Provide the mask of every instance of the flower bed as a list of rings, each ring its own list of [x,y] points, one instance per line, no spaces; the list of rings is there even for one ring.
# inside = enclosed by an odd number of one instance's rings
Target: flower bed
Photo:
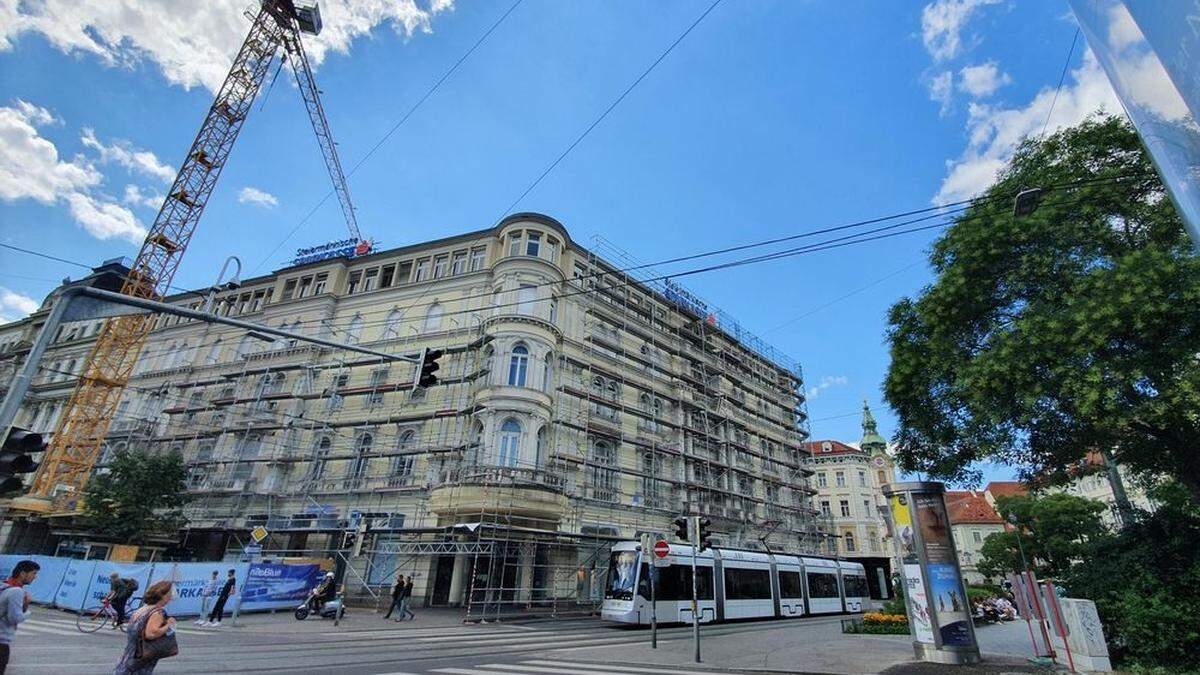
[[[843,620],[843,633],[882,634],[890,634],[903,635],[910,634],[906,615],[872,613],[863,614],[862,620]]]

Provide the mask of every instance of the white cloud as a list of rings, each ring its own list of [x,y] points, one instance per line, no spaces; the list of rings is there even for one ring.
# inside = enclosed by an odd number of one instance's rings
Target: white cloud
[[[1012,80],[1008,74],[1001,71],[995,61],[992,61],[978,65],[965,67],[960,70],[959,88],[974,98],[986,98],[1003,86],[1010,84]]]
[[[1075,125],[1097,110],[1120,114],[1121,108],[1103,71],[1089,50],[1081,67],[1072,72],[1054,104],[1055,87],[1044,87],[1026,106],[1013,108],[977,103],[970,104],[967,125],[969,140],[967,148],[960,157],[947,163],[948,173],[932,202],[939,204],[970,198],[985,190],[995,181],[997,173],[1005,166],[1016,148],[1025,137],[1039,134],[1049,114],[1048,134],[1060,128]]]
[[[278,202],[277,198],[271,194],[253,187],[242,187],[238,194],[237,200],[239,203],[248,204],[265,208],[272,208],[277,206]]]
[[[832,387],[846,386],[848,383],[848,378],[844,376],[824,376],[817,385],[808,389],[807,394],[807,399],[812,400],[818,398],[822,392]]]
[[[75,220],[90,233],[101,239],[120,237],[138,243],[145,237],[145,231],[128,210],[94,193],[104,178],[86,158],[78,156],[69,161],[62,161],[54,143],[41,136],[38,128],[56,120],[48,110],[24,101],[18,101],[14,106],[0,107],[0,200],[11,201],[30,199],[46,205],[65,202]]]
[[[143,192],[139,186],[132,184],[127,184],[124,189],[123,202],[127,204],[149,208],[157,211],[162,205],[166,195],[159,193],[151,193]]]
[[[940,104],[939,115],[944,116],[949,112],[953,99],[953,73],[950,71],[945,71],[932,78],[929,82],[929,87],[930,99]]]
[[[101,143],[96,137],[94,131],[90,128],[84,128],[80,139],[84,146],[95,150],[99,153],[101,162],[105,163],[113,162],[131,171],[166,182],[172,182],[176,174],[174,169],[160,162],[152,152],[135,148],[127,141],[117,140],[108,145]]]
[[[0,320],[7,322],[15,321],[26,316],[40,308],[40,303],[32,298],[10,290],[6,288],[0,287]]]
[[[247,32],[249,23],[243,14],[249,4],[246,0],[210,0],[206,2],[183,2],[179,0],[111,0],[84,2],[77,0],[44,0],[22,3],[15,0],[0,0],[0,51],[11,50],[22,33],[38,33],[62,52],[92,54],[108,66],[127,67],[144,60],[154,62],[168,82],[188,88],[199,85],[215,92],[223,80],[231,62]],[[417,32],[430,33],[433,16],[453,9],[453,0],[434,0],[424,9],[414,0],[326,0],[320,4],[324,27],[320,36],[305,36],[305,47],[314,66],[321,63],[329,52],[346,53],[353,39],[367,35],[383,23],[407,38]]]
[[[988,5],[997,4],[1001,0],[938,0],[924,7],[922,14],[922,39],[927,50],[936,61],[950,60],[959,54],[963,47],[963,39],[962,34],[971,16],[978,8]]]

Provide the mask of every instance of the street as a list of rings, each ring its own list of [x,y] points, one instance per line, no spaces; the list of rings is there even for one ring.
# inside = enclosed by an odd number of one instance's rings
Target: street
[[[158,672],[270,672],[321,673],[336,669],[340,672],[372,674],[441,673],[452,675],[489,675],[494,673],[603,674],[609,673],[682,674],[697,672],[734,672],[690,663],[690,627],[676,626],[659,629],[660,653],[674,655],[668,667],[628,656],[632,647],[649,647],[649,630],[606,624],[592,618],[482,625],[456,623],[457,613],[426,611],[417,621],[398,624],[365,610],[357,610],[336,627],[331,620],[296,622],[289,613],[243,616],[236,628],[228,618],[220,629],[199,628],[186,621],[179,625],[180,656],[160,662]],[[73,613],[37,608],[33,618],[21,625],[14,647],[10,673],[92,673],[109,671],[119,659],[126,635],[106,628],[95,634],[81,634],[75,627]],[[825,632],[839,624],[838,618],[819,618],[786,622],[755,622],[703,627],[703,644],[715,653],[732,651],[734,644],[748,637],[782,640]],[[755,672],[740,667],[736,672]]]

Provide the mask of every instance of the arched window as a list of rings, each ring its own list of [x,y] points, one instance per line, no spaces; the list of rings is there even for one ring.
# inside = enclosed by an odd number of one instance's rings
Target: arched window
[[[356,314],[351,321],[346,332],[346,341],[350,344],[357,344],[360,342],[364,324],[363,318],[360,314]]]
[[[606,381],[601,376],[597,376],[592,379],[591,386],[593,393],[598,394],[602,394],[605,389]]]
[[[642,410],[648,413],[651,413],[653,408],[652,403],[651,397],[647,393],[642,393],[639,397],[639,404]]]
[[[395,339],[399,337],[402,317],[402,312],[397,308],[390,311],[386,318],[382,335],[382,339],[386,340],[391,339]]]
[[[311,469],[311,475],[313,479],[320,479],[324,474],[332,446],[332,441],[330,437],[324,436],[318,440],[314,450],[314,456]]]
[[[424,325],[424,331],[433,331],[440,330],[442,321],[443,312],[443,308],[440,303],[436,303],[427,310]]]
[[[348,478],[360,478],[366,475],[369,461],[374,439],[372,433],[364,432],[357,437],[355,445],[355,454],[347,473]]]
[[[607,385],[607,390],[606,392],[609,399],[616,402],[620,397],[620,389],[618,383],[614,381],[609,381]]]
[[[616,463],[616,455],[614,445],[608,440],[597,440],[592,447],[591,460],[593,465],[590,469],[592,489],[591,496],[595,499],[607,501],[617,501],[617,471],[613,467]]]
[[[843,537],[845,545],[846,552],[853,552],[856,550],[856,546],[854,534],[851,532],[846,532]]]
[[[508,418],[501,427],[499,442],[498,464],[502,466],[515,467],[519,462],[522,428],[520,424],[516,419]]]
[[[391,475],[394,477],[406,477],[411,476],[413,464],[413,455],[405,453],[411,453],[415,447],[416,437],[416,432],[410,429],[404,431],[398,436],[396,448],[397,456],[394,457],[391,464]]]
[[[508,386],[523,387],[526,385],[529,355],[528,349],[523,345],[519,344],[513,348],[510,360],[508,375]]]

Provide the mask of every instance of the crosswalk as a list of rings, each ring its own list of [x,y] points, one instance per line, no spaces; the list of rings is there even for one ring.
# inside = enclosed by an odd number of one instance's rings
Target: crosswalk
[[[74,614],[63,614],[61,618],[57,616],[43,614],[20,623],[17,631],[21,633],[31,633],[39,635],[60,636],[78,636],[84,634],[76,627]],[[182,623],[175,628],[178,633],[189,635],[214,635],[214,630],[204,630],[197,627],[186,627]],[[111,624],[107,624],[93,635],[112,635],[119,636],[123,639],[125,635],[123,631],[112,629]]]
[[[551,660],[530,660],[514,663],[496,663],[467,667],[436,668],[428,672],[449,675],[706,675],[712,675],[723,671],[689,669],[672,666],[630,666],[615,664],[602,664],[583,662]]]

